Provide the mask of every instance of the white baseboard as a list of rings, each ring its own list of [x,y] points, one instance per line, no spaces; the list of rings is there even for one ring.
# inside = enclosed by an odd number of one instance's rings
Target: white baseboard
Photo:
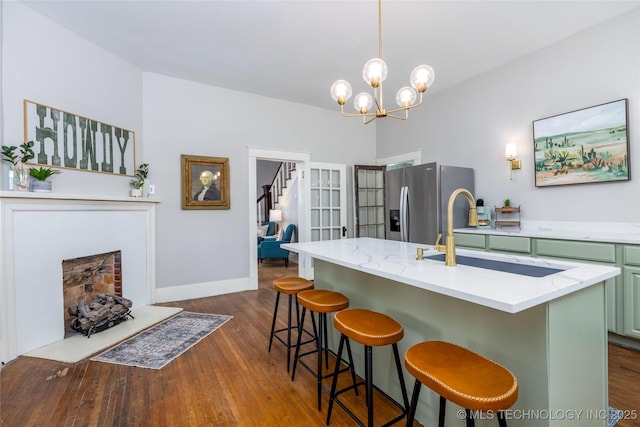
[[[257,289],[257,281],[252,280],[248,277],[245,278],[199,283],[177,286],[160,288],[156,288],[156,302],[161,303],[186,300],[220,295],[237,292]]]

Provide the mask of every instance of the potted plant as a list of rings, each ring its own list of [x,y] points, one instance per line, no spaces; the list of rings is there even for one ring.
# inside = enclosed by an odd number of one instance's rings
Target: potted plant
[[[147,179],[149,172],[149,164],[141,164],[137,170],[136,169],[135,178],[130,180],[130,183],[132,187],[131,192],[131,197],[142,197],[143,193],[143,187],[147,183]]]
[[[27,191],[29,188],[29,173],[26,167],[25,163],[34,158],[35,156],[33,149],[34,143],[33,141],[28,141],[18,146],[6,146],[4,145],[1,147],[2,151],[3,160],[12,164],[11,168],[10,183],[17,179],[17,186],[14,188],[21,191]],[[13,189],[13,183],[9,186]]]
[[[52,188],[52,184],[51,181],[46,181],[49,177],[55,174],[59,174],[62,172],[59,170],[48,168],[41,167],[37,168],[29,168],[29,175],[35,179],[30,181],[29,190],[35,192],[50,192]]]
[[[509,207],[511,206],[511,202],[509,198],[505,198],[507,199],[504,199],[503,203],[503,207]]]

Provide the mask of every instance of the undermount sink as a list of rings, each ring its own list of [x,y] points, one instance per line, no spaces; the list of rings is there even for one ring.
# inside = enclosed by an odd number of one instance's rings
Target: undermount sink
[[[459,264],[504,272],[532,277],[543,277],[564,271],[564,269],[539,266],[487,259],[456,255],[456,263]],[[445,261],[445,253],[434,255],[426,256],[423,258],[439,261]]]

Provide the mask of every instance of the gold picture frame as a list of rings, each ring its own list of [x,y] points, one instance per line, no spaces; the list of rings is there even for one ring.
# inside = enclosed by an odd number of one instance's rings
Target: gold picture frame
[[[182,210],[195,209],[230,209],[229,159],[221,157],[213,157],[190,155],[181,155],[182,195]]]

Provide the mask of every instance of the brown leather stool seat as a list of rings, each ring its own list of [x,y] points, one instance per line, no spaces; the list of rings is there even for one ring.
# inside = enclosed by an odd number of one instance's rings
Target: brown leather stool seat
[[[329,353],[335,356],[338,356],[328,347],[327,314],[339,311],[345,309],[349,306],[349,299],[344,295],[338,292],[328,290],[316,289],[300,291],[297,296],[298,301],[302,308],[302,312],[299,329],[303,327],[307,309],[311,312],[312,319],[314,312],[318,314],[318,332],[316,336],[316,349],[300,354],[302,333],[299,331],[292,371],[292,380],[294,380],[298,362],[317,377],[317,398],[318,410],[321,410],[322,380],[332,377],[334,375],[334,371],[323,374],[322,361],[324,352],[325,370],[329,370]],[[351,371],[354,384],[356,380],[351,350],[348,345],[348,362],[341,361],[336,358],[337,365],[344,362],[346,366],[338,372],[343,372],[347,370]],[[306,364],[303,357],[317,352],[317,365],[315,370]]]
[[[497,413],[499,424],[506,427],[506,422],[503,411],[509,408],[516,402],[518,395],[518,385],[516,377],[507,369],[495,362],[465,348],[451,343],[439,341],[430,341],[417,344],[408,349],[405,355],[405,366],[410,374],[416,378],[407,425],[413,424],[421,383],[440,395],[440,406],[439,425],[444,426],[445,407],[448,400],[466,409],[468,427],[474,425],[471,411],[479,411]]]
[[[305,290],[313,289],[314,285],[312,281],[296,276],[290,276],[286,277],[278,278],[273,281],[273,288],[277,291],[271,330],[269,344],[269,351],[270,353],[274,337],[287,347],[287,373],[290,369],[291,350],[295,345],[291,343],[291,335],[292,329],[299,329],[300,321],[300,315],[299,306],[297,298],[298,293]],[[275,330],[280,296],[282,294],[288,295],[288,304],[287,327]],[[312,319],[314,332],[313,334],[301,328],[300,333],[307,333],[314,338],[304,343],[315,341],[316,329],[315,320]],[[292,305],[295,296],[296,316],[296,324],[292,326]],[[286,331],[287,335],[286,341],[277,334]]]
[[[302,306],[307,308],[311,311],[319,313],[327,313],[336,312],[349,307],[349,298],[338,292],[320,289],[304,290],[298,294],[298,301]]]
[[[337,396],[364,383],[366,392],[367,419],[367,425],[373,426],[373,391],[376,390],[401,410],[401,414],[383,425],[391,425],[404,418],[407,413],[409,405],[397,344],[404,337],[404,330],[402,325],[388,315],[365,309],[346,309],[334,314],[334,326],[341,334],[338,355],[340,359],[344,345],[351,339],[365,346],[365,380],[336,391],[338,375],[337,368],[332,384],[327,419],[327,424],[329,424],[334,401],[346,411],[360,425],[365,425]],[[404,404],[400,404],[373,384],[372,347],[378,346],[392,345],[396,367]]]
[[[312,281],[296,276],[290,276],[274,279],[273,282],[274,289],[279,292],[289,295],[297,295],[301,291],[312,289],[314,286]]]

